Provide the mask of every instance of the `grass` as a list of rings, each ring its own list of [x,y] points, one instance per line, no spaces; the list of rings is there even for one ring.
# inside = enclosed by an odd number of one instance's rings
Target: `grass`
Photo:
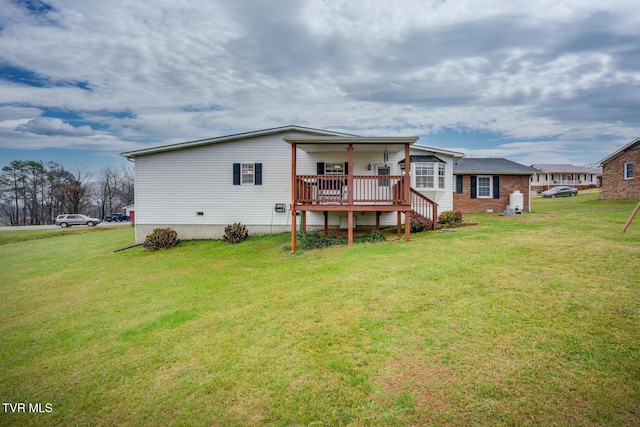
[[[3,402],[51,403],[51,413],[12,413],[0,409],[0,425],[297,425],[404,425],[464,426],[559,425],[640,425],[640,217],[623,234],[620,230],[638,201],[600,201],[597,192],[571,198],[533,200],[534,212],[520,216],[464,215],[478,226],[416,234],[408,244],[397,238],[378,243],[287,253],[290,237],[285,234],[251,238],[238,246],[217,242],[186,242],[169,251],[150,253],[139,247],[116,253],[112,252],[133,242],[133,230],[129,227],[36,237],[35,232],[9,237],[0,231],[0,396]]]

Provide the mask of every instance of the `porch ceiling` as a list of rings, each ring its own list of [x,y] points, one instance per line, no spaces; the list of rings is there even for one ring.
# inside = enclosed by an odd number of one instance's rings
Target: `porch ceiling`
[[[372,152],[399,152],[403,150],[406,144],[410,145],[416,142],[419,137],[354,137],[319,137],[315,138],[282,138],[289,144],[295,143],[297,147],[306,152],[326,152],[347,151],[349,144],[353,144],[353,151]]]

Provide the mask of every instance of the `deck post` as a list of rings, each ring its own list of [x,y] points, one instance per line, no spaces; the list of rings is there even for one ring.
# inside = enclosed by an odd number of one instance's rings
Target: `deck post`
[[[434,204],[432,204],[432,230],[436,230],[437,228],[437,206]]]
[[[303,210],[302,212],[301,210],[302,219],[301,232],[302,234],[306,234],[306,214],[307,212]]]
[[[348,214],[348,246],[353,246],[353,211],[349,209]]]
[[[404,198],[406,204],[411,205],[411,191],[410,193],[411,186],[410,173],[411,169],[410,160],[410,145],[405,143],[405,173]],[[411,211],[405,211],[405,241],[408,242],[410,241],[411,224],[410,223],[411,215]]]
[[[323,211],[324,217],[324,232],[325,236],[328,236],[328,211]]]
[[[402,221],[401,214],[402,214],[401,211],[398,211],[397,214],[397,234],[401,234],[401,226],[402,224],[401,219]]]
[[[290,208],[291,213],[292,217],[291,224],[291,253],[296,253],[296,145],[294,141],[291,141],[291,147],[292,151],[291,158],[291,193],[292,202]]]
[[[381,213],[380,211],[376,211],[376,231],[380,231],[380,219]]]
[[[348,199],[348,203],[351,207],[353,204],[353,197],[354,193],[353,180],[353,144],[349,143],[348,146],[348,173],[347,177]]]
[[[406,204],[411,204],[410,191],[411,184],[410,173],[411,169],[410,160],[410,148],[409,144],[405,144],[405,166],[404,199]]]

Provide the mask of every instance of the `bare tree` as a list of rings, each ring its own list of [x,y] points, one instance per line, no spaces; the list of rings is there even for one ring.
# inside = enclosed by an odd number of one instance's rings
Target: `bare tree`
[[[53,223],[56,215],[62,213],[84,213],[103,216],[108,213],[121,210],[124,206],[133,203],[134,184],[133,179],[133,169],[129,164],[121,167],[106,167],[100,171],[98,178],[94,180],[92,172],[85,166],[77,165],[73,171],[66,170],[63,166],[55,162],[27,161],[15,160],[0,170],[0,222],[6,222],[12,225],[39,224]]]
[[[25,161],[13,161],[7,166],[3,167],[1,182],[4,197],[9,205],[3,209],[8,214],[11,225],[24,225],[25,207],[24,187],[25,177]]]
[[[76,165],[75,170],[69,174],[72,178],[72,181],[66,184],[62,189],[62,199],[63,201],[62,208],[65,212],[74,213],[81,213],[86,211],[86,210],[91,204],[89,188],[89,181],[92,176],[87,167]]]
[[[130,205],[134,203],[134,196],[135,184],[134,169],[132,163],[127,164],[122,166],[121,171],[122,177],[119,188],[119,196],[123,207]]]

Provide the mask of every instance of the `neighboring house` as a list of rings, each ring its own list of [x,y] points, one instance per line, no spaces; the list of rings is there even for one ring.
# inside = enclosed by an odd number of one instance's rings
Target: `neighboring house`
[[[453,162],[463,154],[414,144],[418,137],[361,137],[335,132],[296,126],[282,127],[126,152],[121,155],[135,161],[135,220],[136,242],[140,244],[155,227],[170,227],[176,230],[180,239],[220,239],[223,235],[225,226],[238,222],[246,225],[251,235],[275,233],[292,230],[298,222],[306,229],[347,228],[351,234],[353,227],[369,228],[394,225],[418,208],[429,219],[453,207]],[[409,159],[412,192],[405,184],[404,165],[401,161],[407,159],[407,150],[411,155],[426,156],[413,162]],[[418,194],[422,207],[411,206]]]
[[[455,162],[453,171],[455,180],[454,199],[454,210],[464,213],[495,212],[503,212],[510,204],[513,193],[520,192],[523,206],[511,206],[512,210],[518,209],[524,212],[530,212],[530,177],[536,173],[536,169],[502,158],[463,158]],[[520,199],[514,194],[513,199]]]
[[[602,167],[602,199],[606,200],[623,199],[640,199],[640,179],[637,172],[640,168],[640,137],[615,152],[599,162]]]
[[[538,193],[556,186],[568,186],[580,189],[591,188],[599,186],[601,173],[599,170],[568,164],[534,164],[530,165],[537,170],[537,174],[532,177],[531,182],[531,187],[533,191]]]

